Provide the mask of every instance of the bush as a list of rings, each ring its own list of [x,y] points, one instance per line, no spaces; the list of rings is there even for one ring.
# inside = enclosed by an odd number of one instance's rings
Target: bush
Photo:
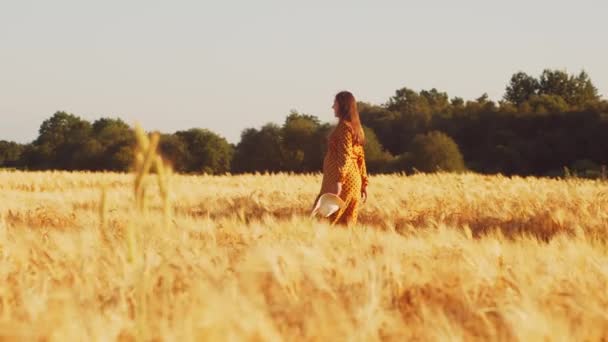
[[[414,138],[411,149],[412,166],[418,170],[424,172],[433,172],[439,170],[453,172],[465,171],[465,166],[463,158],[458,146],[452,138],[441,132],[437,131],[432,131],[424,135],[418,135]]]
[[[366,142],[364,147],[366,162],[367,169],[368,173],[384,173],[389,172],[390,164],[393,159],[392,155],[384,149],[373,130],[367,127],[363,127],[365,132]]]

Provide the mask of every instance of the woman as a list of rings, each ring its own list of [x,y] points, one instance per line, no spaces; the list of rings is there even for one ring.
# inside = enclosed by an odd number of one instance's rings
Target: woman
[[[339,120],[338,124],[329,136],[327,152],[323,164],[323,179],[320,193],[317,199],[324,193],[332,193],[337,195],[346,203],[343,208],[329,217],[332,225],[337,224],[349,226],[357,223],[358,207],[361,200],[366,201],[368,180],[363,146],[365,142],[365,138],[358,112],[355,98],[350,92],[342,91],[335,96],[333,108],[335,115]]]

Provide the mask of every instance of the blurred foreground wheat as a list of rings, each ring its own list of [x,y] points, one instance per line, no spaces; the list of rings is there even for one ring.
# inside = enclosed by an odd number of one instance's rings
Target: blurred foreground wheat
[[[455,175],[377,176],[370,181],[370,199],[362,209],[360,225],[352,229],[332,228],[306,217],[321,183],[320,175],[171,176],[171,191],[161,189],[168,183],[147,181],[144,192],[131,175],[107,173],[0,172],[0,340],[164,340],[195,341],[242,340],[268,341],[299,340],[335,341],[413,340],[608,340],[608,184],[596,181],[532,179]],[[142,168],[147,161],[142,149]]]

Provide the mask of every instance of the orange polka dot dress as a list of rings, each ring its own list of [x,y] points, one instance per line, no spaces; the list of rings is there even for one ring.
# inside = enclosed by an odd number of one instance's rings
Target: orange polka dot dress
[[[366,187],[368,183],[368,178],[363,147],[358,144],[354,144],[352,127],[341,119],[340,121],[329,137],[327,153],[324,159],[323,168],[323,179],[321,189],[318,197],[325,193],[334,191],[336,183],[341,182],[343,186],[339,197],[346,203],[345,207],[330,216],[329,218],[332,225],[337,224],[350,226],[357,223],[358,213],[358,206],[361,200],[361,193],[362,187]]]

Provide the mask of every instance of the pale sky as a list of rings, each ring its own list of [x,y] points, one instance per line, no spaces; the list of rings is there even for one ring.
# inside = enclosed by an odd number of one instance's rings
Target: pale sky
[[[608,0],[533,0],[339,1],[275,1],[263,0],[239,1],[27,0],[0,0],[0,139],[28,142],[35,138],[41,122],[58,110],[68,111],[92,121],[100,117],[120,117],[130,124],[138,121],[147,129],[168,132],[196,127],[209,128],[236,143],[243,128],[260,126],[267,122],[282,123],[291,109],[318,116],[323,122],[332,120],[331,104],[336,91],[351,90],[359,100],[381,104],[403,86],[418,90],[435,87],[453,96],[475,99],[486,91],[494,101],[500,99],[511,74],[520,70],[538,76],[543,68],[555,68],[577,73],[583,69],[587,71],[604,98],[608,97]]]

